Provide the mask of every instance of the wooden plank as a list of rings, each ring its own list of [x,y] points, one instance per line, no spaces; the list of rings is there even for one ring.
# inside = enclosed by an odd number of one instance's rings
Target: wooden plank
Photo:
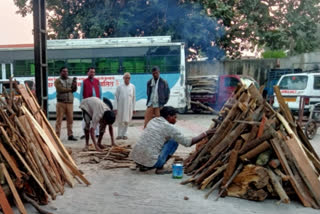
[[[312,199],[308,196],[308,192],[305,192],[302,184],[295,179],[295,176],[292,171],[289,165],[285,156],[285,154],[282,148],[281,149],[280,140],[277,138],[273,138],[275,139],[270,140],[272,146],[280,162],[282,167],[284,170],[286,174],[290,176],[290,178],[289,180],[296,193],[303,205],[307,207],[311,207],[311,201]]]
[[[267,121],[267,117],[266,119],[265,115],[263,115],[262,118],[259,128],[258,132],[257,137],[261,137],[263,134],[264,129],[266,121]]]
[[[283,112],[285,116],[285,118],[290,122],[288,123],[292,124],[294,123],[294,119],[291,113],[291,111],[285,101],[281,94],[279,87],[280,86],[274,86],[274,91],[276,95],[278,102],[280,106],[280,108]]]
[[[0,139],[0,151],[1,153],[4,157],[8,163],[18,180],[20,180],[22,177],[22,175],[16,164],[16,163],[9,154],[3,145]]]
[[[35,180],[36,182],[40,187],[48,198],[49,195],[45,189],[42,184],[38,179],[34,173],[24,159],[21,155],[16,149],[14,146],[9,143],[9,144],[16,154],[20,160],[26,168],[27,170]],[[7,135],[4,129],[0,125],[0,130],[7,141],[10,142],[10,140]]]
[[[72,164],[63,156],[61,156],[62,159],[65,163],[75,175],[77,175],[86,185],[90,185],[91,184],[82,174],[78,169],[73,166],[73,164]]]
[[[319,207],[320,205],[320,182],[315,172],[313,167],[310,165],[310,161],[303,150],[304,149],[301,149],[297,141],[293,138],[290,139],[285,141],[287,145],[293,156],[293,159],[304,181],[308,187],[310,192],[317,203]]]
[[[5,163],[1,163],[0,165],[8,184],[13,195],[15,200],[15,202],[20,212],[20,213],[25,214],[27,213],[19,195],[11,178],[4,164]]]
[[[7,199],[5,192],[4,192],[2,187],[0,184],[0,205],[2,209],[2,212],[5,214],[14,214],[14,213]]]
[[[66,176],[66,180],[68,184],[72,187],[75,185],[75,181],[73,178],[73,177],[62,160],[58,152],[55,148],[53,144],[45,133],[44,131],[38,123],[32,116],[26,107],[22,106],[22,110],[27,116],[30,121],[32,121],[33,124],[44,141],[48,146],[53,155],[61,167],[63,171]]]
[[[20,87],[20,91],[27,90],[27,91],[29,94],[29,95],[38,109],[40,109],[40,113],[43,119],[44,120],[40,121],[45,123],[40,123],[38,124],[42,124],[42,128],[43,127],[45,127],[44,130],[51,140],[54,140],[51,142],[54,142],[54,145],[59,147],[61,153],[73,164],[76,169],[77,167],[77,166],[72,158],[66,149],[58,136],[57,136],[55,131],[47,119],[45,114],[44,113],[41,109],[38,103],[32,93],[28,86],[26,88],[22,87],[21,89]]]
[[[38,133],[35,131],[33,130],[36,128],[30,128],[32,127],[32,123],[28,123],[26,120],[26,116],[24,115],[18,118],[20,122],[24,125],[25,130],[28,132],[29,137],[29,139],[31,135],[34,139],[34,142],[38,144],[40,144],[39,145],[44,153],[48,161],[52,171],[54,172],[56,183],[57,181],[61,193],[63,192],[63,188],[61,179],[60,175],[52,158],[52,156],[47,146],[42,140]]]

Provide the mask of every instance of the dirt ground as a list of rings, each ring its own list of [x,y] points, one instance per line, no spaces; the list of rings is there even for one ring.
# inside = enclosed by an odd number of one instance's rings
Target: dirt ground
[[[76,142],[67,141],[66,133],[66,126],[64,121],[62,133],[62,140],[65,145],[72,148],[73,154],[78,165],[92,185],[88,186],[81,184],[77,184],[73,189],[66,186],[64,195],[58,197],[44,208],[53,213],[68,214],[76,213],[80,214],[101,213],[222,213],[237,214],[244,213],[248,214],[271,213],[302,213],[306,214],[319,213],[319,210],[303,207],[300,202],[292,201],[291,204],[277,204],[277,200],[266,200],[263,202],[255,202],[231,197],[221,198],[216,202],[217,191],[210,195],[209,199],[204,199],[205,191],[201,191],[196,188],[189,185],[180,185],[181,180],[177,179],[172,179],[170,175],[157,175],[152,171],[145,173],[128,169],[119,169],[105,170],[101,167],[104,163],[94,164],[82,164],[80,159],[76,157],[84,145],[84,140],[80,140]],[[179,115],[176,126],[188,136],[194,136],[206,130],[211,123],[212,115],[204,115],[186,114],[184,115]],[[134,119],[129,129],[127,141],[120,140],[115,142],[118,144],[134,144],[142,132],[143,120]],[[176,154],[182,157],[186,157],[195,148],[186,148],[180,145]],[[81,125],[81,121],[75,121],[74,126],[74,134],[78,139],[82,134]],[[316,151],[320,154],[320,134],[318,134],[312,143]],[[106,134],[103,141],[104,144],[110,144],[109,134]],[[28,213],[37,213],[33,207],[26,205]],[[188,177],[185,175],[182,181]],[[50,121],[53,125],[55,121]],[[188,200],[184,199],[188,196]]]

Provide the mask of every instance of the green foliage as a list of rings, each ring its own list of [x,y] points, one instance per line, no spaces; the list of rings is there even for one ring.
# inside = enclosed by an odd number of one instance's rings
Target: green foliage
[[[284,51],[282,50],[269,50],[262,53],[263,58],[282,58],[286,57],[286,55]]]
[[[191,47],[212,59],[219,59],[224,56],[224,52],[230,57],[235,58],[240,57],[243,50],[251,50],[257,45],[261,48],[267,48],[271,50],[288,50],[290,55],[312,51],[320,47],[318,27],[320,18],[320,8],[319,0],[285,0],[166,0],[46,0],[48,13],[48,26],[50,31],[49,38],[81,38],[131,36],[144,36],[171,35],[174,40],[185,41],[187,49]],[[32,12],[32,0],[14,0],[19,12],[22,16]]]

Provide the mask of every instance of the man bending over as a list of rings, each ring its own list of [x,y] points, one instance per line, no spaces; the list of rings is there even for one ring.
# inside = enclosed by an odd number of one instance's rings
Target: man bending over
[[[109,132],[111,139],[111,143],[113,146],[116,145],[114,141],[113,130],[112,124],[114,123],[115,119],[115,115],[111,108],[101,100],[96,97],[91,97],[83,100],[80,105],[80,109],[82,110],[85,123],[85,128],[84,128],[86,144],[84,150],[88,150],[89,145],[89,141],[90,136],[96,149],[96,150],[101,152],[104,147],[101,143],[105,130],[106,126],[109,125]],[[96,142],[95,134],[95,130],[97,127],[100,123],[98,142]]]

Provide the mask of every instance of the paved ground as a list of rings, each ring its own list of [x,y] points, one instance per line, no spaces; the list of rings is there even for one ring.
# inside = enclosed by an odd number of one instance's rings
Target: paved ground
[[[97,165],[79,164],[79,168],[83,170],[86,176],[90,181],[92,185],[88,187],[79,184],[73,189],[67,187],[64,195],[59,197],[44,208],[54,213],[68,214],[75,213],[164,213],[233,213],[237,214],[244,213],[304,213],[306,214],[319,213],[319,211],[311,208],[305,208],[298,202],[291,202],[291,204],[282,204],[278,205],[276,200],[267,200],[263,202],[254,202],[230,197],[222,198],[215,202],[217,192],[213,193],[208,200],[204,199],[205,191],[201,191],[191,186],[184,186],[179,184],[181,180],[172,179],[170,175],[155,175],[154,172],[143,173],[126,169],[105,170],[97,168]],[[198,134],[208,128],[211,122],[212,115],[179,115],[179,120],[177,125],[186,135],[193,136]],[[143,120],[134,120],[129,130],[129,139],[126,143],[133,144],[142,132]],[[66,146],[70,146],[74,151],[78,151],[85,145],[83,140],[76,143],[71,143],[66,140],[66,130],[64,124],[62,140]],[[81,125],[81,121],[75,121],[74,130],[77,137],[82,136]],[[312,142],[317,152],[320,154],[320,136],[319,133]],[[193,148],[189,148],[179,147],[178,154],[186,157]],[[27,207],[29,213],[38,213],[30,206]],[[103,143],[109,144],[108,134]],[[190,200],[183,200],[186,195]],[[120,144],[125,142],[117,141]],[[55,121],[51,121],[53,125]]]

